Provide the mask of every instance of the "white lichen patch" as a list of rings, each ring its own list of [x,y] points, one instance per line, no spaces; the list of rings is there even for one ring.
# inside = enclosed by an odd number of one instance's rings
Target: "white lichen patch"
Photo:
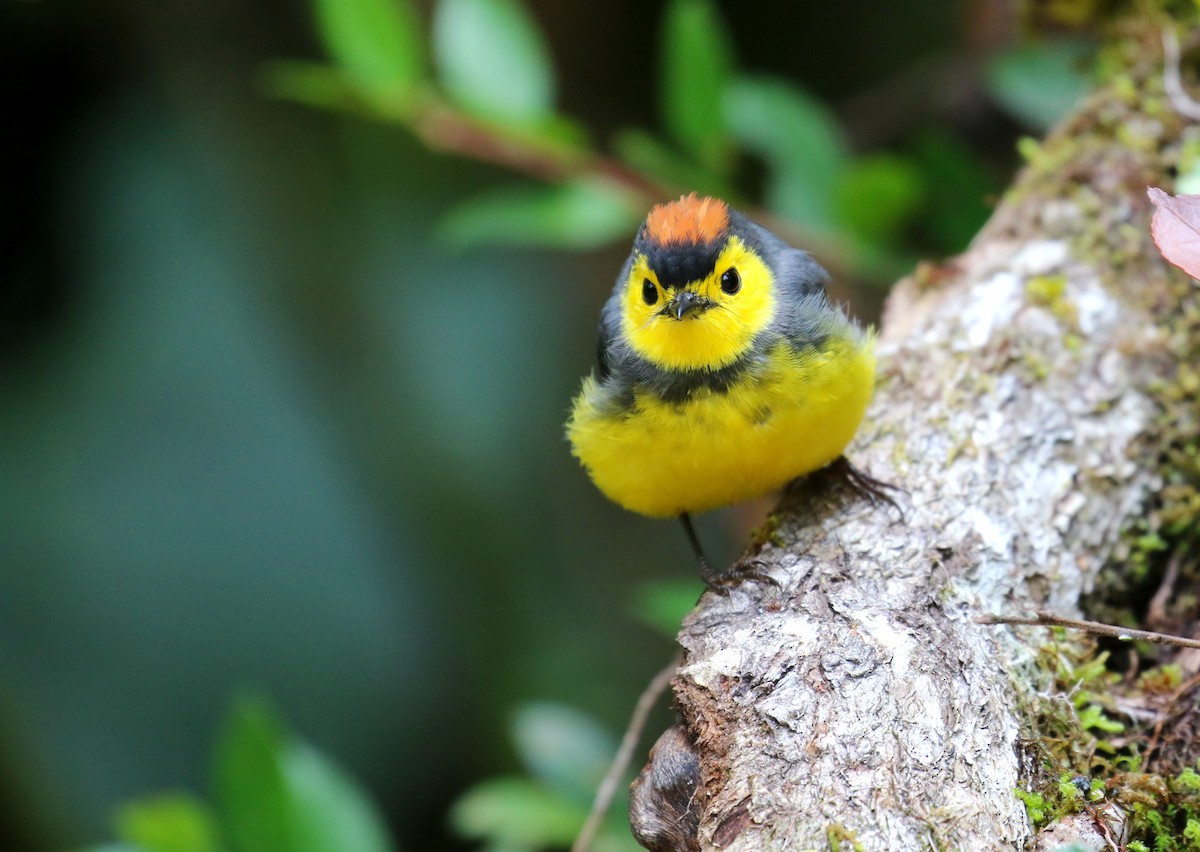
[[[964,305],[962,315],[963,333],[956,339],[962,343],[952,343],[954,349],[981,348],[989,341],[997,328],[1011,320],[1013,314],[1019,305],[1014,298],[1020,283],[1019,277],[1010,271],[998,272],[974,288]]]

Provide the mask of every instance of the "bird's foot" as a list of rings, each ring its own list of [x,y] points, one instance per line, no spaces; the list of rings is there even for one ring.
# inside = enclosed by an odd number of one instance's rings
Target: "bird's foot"
[[[768,564],[760,560],[750,559],[736,563],[724,572],[718,572],[706,563],[701,565],[701,573],[708,590],[720,595],[727,596],[732,589],[747,581],[754,581],[767,585],[771,585],[778,589],[782,589],[782,584],[767,572]]]
[[[903,488],[876,478],[856,467],[843,455],[813,475],[832,483],[841,484],[856,496],[869,502],[873,506],[877,507],[885,504],[896,510],[903,522],[904,511],[892,494],[904,492]]]

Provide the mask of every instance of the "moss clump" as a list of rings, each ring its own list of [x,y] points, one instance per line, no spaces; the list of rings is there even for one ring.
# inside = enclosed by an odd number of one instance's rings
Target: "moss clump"
[[[1200,775],[1191,767],[1187,767],[1175,776],[1142,775],[1131,773],[1111,779],[1109,785],[1113,801],[1126,809],[1129,841],[1126,848],[1130,850],[1142,849],[1151,852],[1200,852]]]
[[[1103,799],[1103,791],[1086,776],[1074,776],[1064,773],[1058,777],[1057,781],[1043,792],[1016,789],[1015,793],[1025,806],[1030,821],[1036,828],[1053,823],[1071,814],[1078,813],[1090,804]]]
[[[1188,691],[1198,685],[1186,680],[1176,664],[1152,668],[1133,678],[1112,670],[1112,656],[1087,639],[1056,629],[1055,640],[1041,650],[1040,666],[1055,673],[1053,686],[1031,698],[1028,717],[1034,721],[1024,746],[1036,769],[1030,789],[1015,791],[1035,828],[1050,824],[1070,814],[1085,812],[1100,822],[1111,823],[1122,813],[1125,827],[1111,825],[1113,832],[1127,837],[1127,849],[1160,852],[1200,851],[1200,746],[1193,733],[1200,725],[1200,713]],[[1174,738],[1168,731],[1173,725],[1184,732]]]

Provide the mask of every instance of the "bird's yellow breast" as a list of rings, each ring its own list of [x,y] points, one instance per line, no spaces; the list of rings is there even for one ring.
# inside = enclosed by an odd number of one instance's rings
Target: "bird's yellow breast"
[[[750,368],[725,390],[698,388],[684,400],[671,403],[635,386],[632,406],[616,406],[606,399],[595,379],[587,379],[575,400],[567,432],[574,452],[602,492],[623,507],[650,516],[662,517],[709,509],[760,496],[833,461],[841,454],[860,424],[872,392],[875,362],[871,337],[856,334],[826,341],[823,347],[799,351],[784,343],[777,344],[757,366]]]

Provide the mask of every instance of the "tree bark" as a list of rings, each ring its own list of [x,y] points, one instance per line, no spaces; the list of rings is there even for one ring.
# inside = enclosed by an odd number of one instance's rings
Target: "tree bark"
[[[1156,384],[1174,377],[1180,354],[1169,321],[1197,291],[1162,261],[1149,238],[1147,184],[1164,185],[1178,158],[1180,134],[1193,134],[1163,99],[1160,68],[1149,53],[1139,77],[1095,94],[1040,146],[975,243],[959,258],[899,282],[888,303],[880,336],[880,380],[867,423],[848,454],[856,465],[906,491],[896,498],[904,513],[859,499],[844,489],[794,485],[773,517],[771,539],[754,553],[781,588],[749,580],[725,596],[707,593],[678,636],[686,655],[673,687],[697,765],[698,828],[690,849],[825,849],[831,838],[855,839],[865,850],[1020,849],[1033,834],[1015,792],[1033,770],[1023,762],[1021,696],[1046,685],[1033,660],[1045,631],[979,625],[977,615],[1042,609],[1072,615],[1102,567],[1121,553],[1124,528],[1157,493],[1161,451]]]

